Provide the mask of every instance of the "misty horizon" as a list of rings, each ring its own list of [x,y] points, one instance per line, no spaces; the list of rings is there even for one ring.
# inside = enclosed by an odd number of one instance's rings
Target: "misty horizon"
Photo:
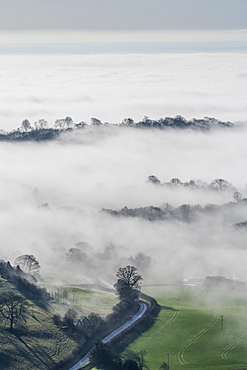
[[[247,53],[247,41],[235,40],[231,41],[223,40],[221,41],[168,41],[164,42],[156,41],[148,42],[144,41],[126,42],[76,42],[32,43],[25,42],[19,43],[0,43],[0,55],[82,55],[123,54],[175,54],[214,53]]]

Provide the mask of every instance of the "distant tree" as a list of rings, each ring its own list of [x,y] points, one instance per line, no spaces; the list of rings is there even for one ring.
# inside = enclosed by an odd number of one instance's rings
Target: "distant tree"
[[[69,128],[73,127],[74,123],[72,118],[68,116],[66,117],[64,118],[66,119],[64,119],[67,126],[67,128]]]
[[[77,317],[77,312],[73,309],[68,309],[65,314],[63,320],[65,325],[70,329],[72,329],[74,327],[75,321]]]
[[[180,115],[176,115],[173,119],[173,126],[181,128],[187,127],[189,124],[189,123],[184,117]]]
[[[193,180],[189,180],[191,181],[185,182],[183,184],[184,187],[192,188],[196,188],[197,186],[195,181]]]
[[[54,125],[55,129],[60,129],[60,130],[64,129],[65,125],[65,120],[63,119],[56,119]]]
[[[102,122],[98,119],[94,117],[92,117],[91,120],[91,125],[102,125]]]
[[[21,127],[21,131],[25,131],[26,132],[31,130],[32,129],[30,121],[27,119],[26,119],[22,121]]]
[[[54,123],[55,128],[60,129],[60,130],[67,129],[73,127],[73,119],[70,117],[68,116],[63,119],[59,119],[55,120],[55,125]]]
[[[87,126],[87,123],[83,121],[80,122],[76,124],[75,123],[75,127],[79,129],[83,128]]]
[[[84,260],[86,259],[87,255],[81,249],[77,248],[70,248],[67,254],[66,253],[66,257],[68,261],[76,264],[80,263]]]
[[[243,196],[240,192],[236,191],[235,191],[233,195],[234,200],[237,202],[241,202],[243,198]]]
[[[34,126],[36,130],[45,129],[48,127],[48,122],[44,119],[39,119],[39,120],[34,122]]]
[[[219,178],[217,178],[210,183],[209,188],[215,190],[221,191],[230,190],[234,190],[234,188],[231,183],[230,183],[226,180]]]
[[[133,259],[131,256],[131,259],[136,266],[141,270],[141,269],[143,270],[145,269],[149,266],[151,261],[151,257],[144,254],[145,253],[139,252]]]
[[[15,292],[15,291],[10,290],[8,291],[3,291],[0,295],[0,315],[2,319],[3,320],[9,323],[10,327],[11,331],[13,327],[18,325],[26,321],[27,311],[28,304],[26,299],[20,295]]]
[[[62,320],[61,316],[58,314],[54,314],[52,317],[52,319],[55,325],[59,326],[61,324]]]
[[[86,253],[92,250],[93,248],[88,242],[82,241],[80,241],[76,243],[76,248],[78,248],[82,250],[82,251]]]
[[[160,184],[160,180],[155,176],[154,175],[150,175],[149,177],[148,175],[148,180],[147,181],[149,182],[158,185],[156,184]]]
[[[162,210],[168,212],[172,211],[173,208],[172,207],[169,203],[166,202],[162,204],[161,207]]]
[[[115,285],[114,286],[116,289],[120,297],[120,299],[134,299],[138,297],[139,293],[141,287],[142,277],[138,272],[137,268],[133,266],[127,266],[123,268],[119,268],[116,275],[118,279]]]
[[[146,126],[152,126],[154,121],[147,116],[144,116],[144,117],[140,123],[141,125]]]
[[[170,180],[170,184],[178,186],[182,186],[182,183],[180,179],[178,178],[173,178]]]
[[[82,325],[85,331],[90,335],[94,335],[99,331],[103,330],[105,327],[105,322],[101,316],[100,315],[93,312],[91,312],[88,316],[83,318],[82,323]]]
[[[26,254],[21,256],[20,256],[15,259],[14,264],[15,266],[19,265],[20,268],[26,273],[28,273],[36,277],[39,277],[40,265],[39,263],[33,255],[30,255]]]
[[[134,124],[134,120],[131,118],[124,118],[122,121],[122,125],[127,126],[133,126]]]

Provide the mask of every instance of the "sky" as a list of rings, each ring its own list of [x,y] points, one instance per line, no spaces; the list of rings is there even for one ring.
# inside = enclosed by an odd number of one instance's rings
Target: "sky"
[[[62,0],[58,2],[54,0],[0,0],[0,29],[2,36],[0,40],[20,41],[35,40],[49,41],[48,32],[52,32],[54,40],[61,42],[65,39],[70,40],[95,41],[102,40],[106,41],[119,40],[129,41],[133,40],[144,41],[149,40],[154,41],[181,40],[195,38],[195,33],[198,33],[197,39],[237,39],[246,38],[246,32],[238,32],[247,29],[246,19],[247,5],[245,0],[155,0],[151,2],[147,0]]]
[[[234,29],[242,29],[246,27],[246,15],[247,6],[245,0],[200,0],[155,0],[151,2],[147,0],[93,0],[89,1],[81,0],[61,0],[58,4],[56,0],[45,0],[41,1],[37,0],[1,0],[1,29],[70,29],[117,30],[142,29],[140,30],[153,29],[213,29],[217,30]]]

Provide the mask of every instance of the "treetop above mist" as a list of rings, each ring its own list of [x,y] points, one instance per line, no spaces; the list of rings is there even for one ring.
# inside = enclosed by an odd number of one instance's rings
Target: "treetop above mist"
[[[101,211],[112,216],[125,217],[137,217],[151,221],[164,220],[171,220],[173,219],[186,222],[191,222],[197,220],[199,214],[210,215],[218,213],[222,211],[226,212],[227,210],[231,212],[236,207],[242,207],[246,208],[247,200],[231,183],[226,180],[219,178],[212,180],[209,184],[200,180],[192,180],[183,182],[178,178],[173,178],[168,182],[161,183],[157,176],[152,175],[148,177],[147,182],[156,187],[169,187],[174,189],[183,188],[189,189],[192,191],[224,192],[229,192],[232,196],[234,200],[222,205],[208,204],[204,207],[199,204],[194,205],[188,204],[183,204],[176,208],[172,207],[172,205],[166,202],[159,206],[150,206],[135,208],[129,208],[126,206],[119,210],[105,209],[104,207]],[[247,222],[240,222],[231,226],[237,229],[246,229]]]
[[[154,185],[165,186],[176,188],[184,188],[197,189],[215,191],[228,191],[233,193],[233,198],[237,201],[242,199],[243,197],[241,193],[237,191],[237,190],[230,182],[226,180],[221,178],[217,178],[213,180],[209,183],[206,182],[201,180],[194,180],[192,179],[188,181],[183,182],[178,178],[172,178],[170,181],[162,183],[157,176],[153,175],[149,175],[147,179],[147,182]]]
[[[207,131],[213,128],[229,128],[234,127],[233,123],[228,121],[224,122],[214,118],[209,117],[205,117],[202,119],[198,119],[194,118],[190,120],[186,120],[183,116],[178,115],[173,118],[171,117],[167,117],[154,120],[146,116],[140,121],[136,122],[131,118],[124,118],[121,123],[115,123],[103,122],[95,117],[91,118],[91,124],[89,125],[84,121],[77,123],[74,122],[72,118],[68,116],[64,118],[55,120],[54,127],[49,127],[48,122],[44,119],[40,119],[36,121],[32,125],[28,119],[24,119],[20,127],[9,132],[0,129],[0,141],[42,141],[53,140],[64,132],[84,129],[89,126],[99,127],[110,126],[126,127],[146,129],[165,129],[169,128],[176,129],[192,129],[202,131]]]

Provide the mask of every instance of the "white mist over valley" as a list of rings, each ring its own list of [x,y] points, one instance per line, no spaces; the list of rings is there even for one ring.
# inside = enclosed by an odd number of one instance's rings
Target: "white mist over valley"
[[[243,201],[238,201],[233,197],[236,191],[241,192],[241,199],[247,198],[245,167],[247,131],[245,127],[218,128],[207,131],[187,129],[148,129],[103,125],[64,132],[55,140],[43,142],[1,142],[0,152],[1,158],[1,209],[0,213],[1,223],[0,245],[2,258],[13,262],[16,257],[25,253],[35,255],[42,267],[41,276],[57,283],[72,280],[77,275],[76,282],[86,282],[101,278],[114,282],[115,273],[119,266],[136,263],[143,275],[145,284],[159,283],[163,284],[176,282],[191,276],[202,277],[209,275],[236,276],[242,280],[247,280],[246,267],[246,230],[233,228],[232,224],[247,221],[247,204]],[[175,211],[169,218],[157,219],[144,216],[114,215],[101,209],[119,211],[125,207],[132,209],[150,207],[167,208],[166,202]],[[176,216],[178,207],[186,204],[192,206],[200,205],[202,209],[214,204],[217,209],[209,212],[199,210],[189,218]],[[178,178],[184,183],[193,180],[201,186],[194,187],[164,185],[173,178]],[[225,179],[231,186],[225,189],[212,190],[209,186],[214,179]],[[73,262],[69,257],[71,247],[82,250],[81,259]],[[160,180],[160,185],[147,181],[152,174]],[[144,263],[138,262],[139,254],[144,254]]]
[[[1,129],[10,130],[15,129],[21,125],[22,120],[27,119],[33,122],[39,119],[46,119],[52,127],[56,119],[71,116],[75,122],[85,121],[89,123],[92,117],[97,117],[104,122],[119,123],[126,117],[130,117],[135,120],[139,120],[146,116],[156,119],[161,117],[181,115],[188,119],[208,116],[227,121],[246,121],[247,77],[247,59],[246,54],[234,53],[195,53],[188,54],[182,54],[130,54],[116,55],[112,54],[88,55],[1,55],[0,62],[0,90],[1,104],[0,109]]]

